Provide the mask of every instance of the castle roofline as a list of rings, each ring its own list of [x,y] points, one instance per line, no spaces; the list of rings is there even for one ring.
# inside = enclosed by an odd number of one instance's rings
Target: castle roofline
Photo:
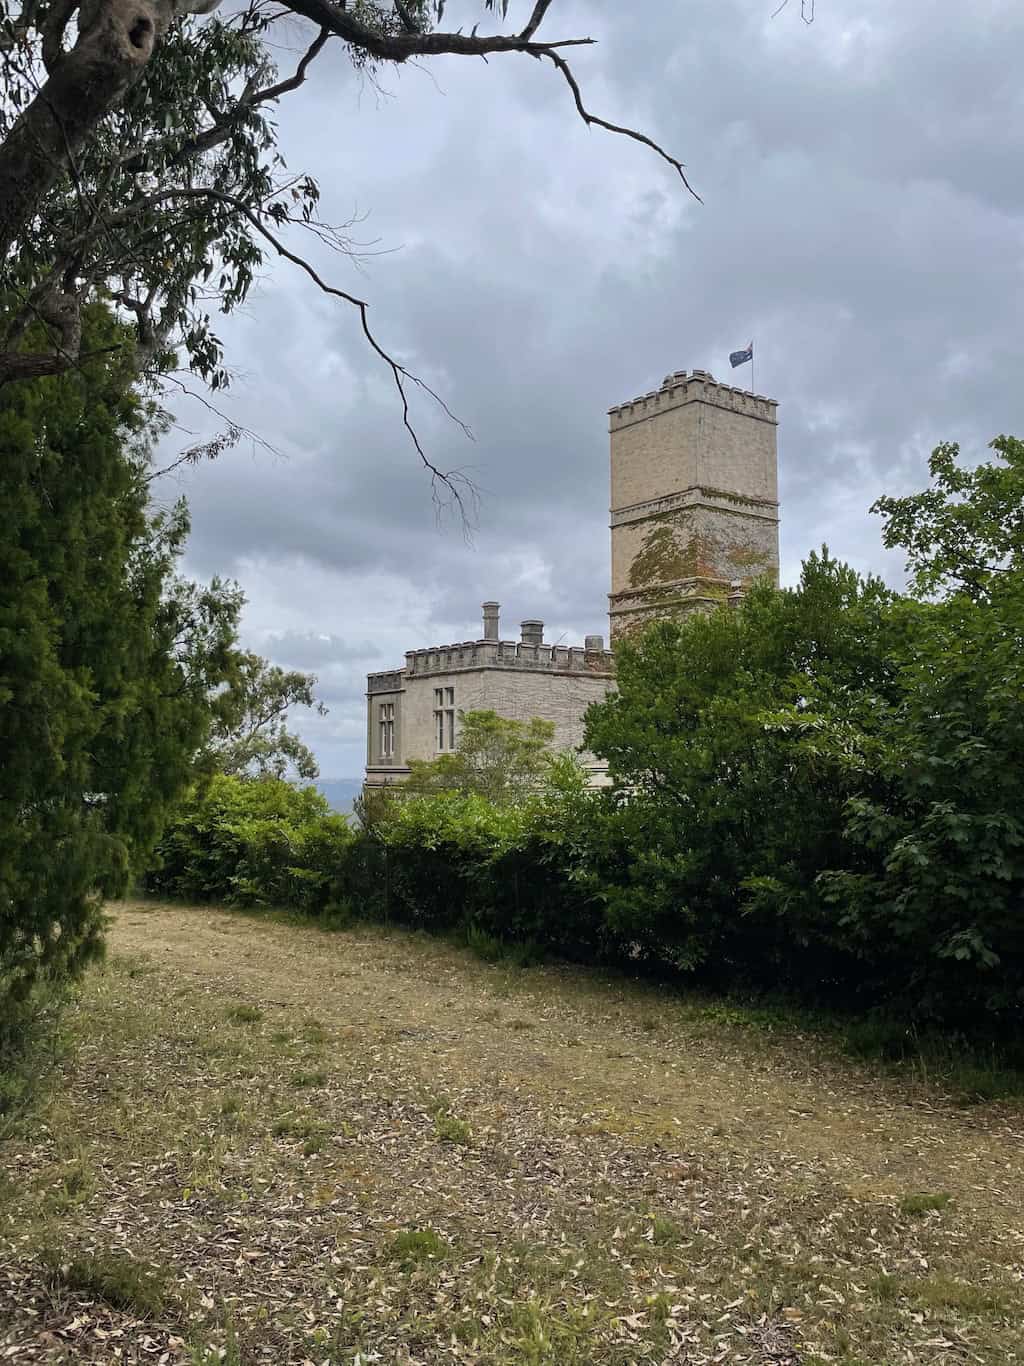
[[[415,679],[488,669],[518,673],[563,674],[613,677],[614,673],[614,653],[607,649],[553,644],[526,644],[522,642],[481,639],[408,651],[404,668],[368,674],[368,692],[400,691]]]
[[[741,388],[716,381],[710,372],[700,369],[689,371],[681,370],[667,375],[659,388],[607,409],[609,417],[631,419],[651,408],[676,406],[681,402],[705,400],[749,414],[774,420],[774,411],[777,407],[777,400]]]

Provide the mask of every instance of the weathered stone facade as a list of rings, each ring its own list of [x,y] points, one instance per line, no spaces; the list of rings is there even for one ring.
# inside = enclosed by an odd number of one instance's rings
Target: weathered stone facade
[[[726,601],[730,593],[764,575],[778,581],[778,511],[775,401],[716,382],[708,372],[697,370],[668,375],[659,389],[610,410],[612,578],[609,609],[612,638],[649,620]]]
[[[762,575],[779,580],[776,424],[776,402],[715,381],[705,370],[673,372],[658,389],[610,410],[611,468],[611,586],[609,616],[613,638],[650,620],[740,599],[745,586]],[[614,686],[614,659],[599,636],[587,636],[584,648],[544,644],[542,621],[523,620],[520,641],[501,641],[498,603],[483,603],[483,635],[475,640],[407,652],[404,668],[368,675],[366,784],[370,787],[404,780],[411,759],[431,759],[457,745],[458,712],[489,709],[511,719],[545,718],[555,723],[554,747],[573,750],[582,745],[584,712]],[[601,781],[601,767],[589,760],[594,781]]]
[[[613,658],[599,636],[588,637],[584,648],[544,644],[542,622],[523,621],[521,641],[498,640],[498,604],[484,603],[484,636],[480,639],[407,652],[405,669],[368,675],[367,787],[403,780],[408,775],[410,759],[432,759],[457,744],[458,711],[492,710],[512,720],[542,717],[555,723],[554,749],[577,749],[583,741],[583,716],[590,703],[603,697],[614,682]],[[600,767],[591,759],[589,766],[598,780]]]

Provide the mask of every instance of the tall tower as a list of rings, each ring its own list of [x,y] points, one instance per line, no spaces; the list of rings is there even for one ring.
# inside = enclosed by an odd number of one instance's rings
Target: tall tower
[[[669,374],[660,388],[610,410],[611,476],[611,592],[609,596],[610,631],[613,638],[656,617],[677,615],[724,601],[738,579],[744,586],[765,575],[778,582],[777,402],[718,382],[705,370]]]

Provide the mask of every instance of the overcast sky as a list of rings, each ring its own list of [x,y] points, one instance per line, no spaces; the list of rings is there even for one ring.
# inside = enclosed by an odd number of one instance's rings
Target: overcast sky
[[[329,47],[303,89],[280,106],[281,144],[290,166],[319,178],[326,220],[366,215],[352,233],[378,251],[361,269],[306,244],[310,258],[336,283],[368,298],[379,339],[440,391],[476,440],[421,403],[414,415],[428,454],[439,466],[467,468],[482,492],[471,544],[454,518],[437,520],[429,484],[405,435],[389,374],[365,346],[352,311],[318,293],[285,262],[268,269],[243,312],[219,326],[236,379],[219,406],[274,445],[279,455],[246,446],[160,490],[166,499],[186,491],[194,514],[187,572],[236,578],[246,590],[245,643],[283,665],[316,671],[329,716],[295,719],[329,777],[359,776],[364,762],[364,674],[402,664],[405,649],[477,637],[481,600],[500,599],[505,637],[526,617],[544,618],[548,640],[608,631],[607,408],[658,385],[669,370],[701,367],[729,380],[728,352],[755,338],[757,389],[779,400],[783,582],[793,581],[804,553],[823,542],[856,565],[900,582],[900,561],[882,553],[872,499],[925,484],[930,447],[951,438],[977,456],[998,432],[1024,433],[1024,182],[1022,160],[1024,7],[1019,0],[817,0],[814,24],[801,23],[799,0],[772,17],[777,0],[554,0],[543,35],[598,39],[572,56],[588,104],[604,117],[641,128],[683,159],[703,205],[688,197],[672,170],[642,146],[580,124],[558,73],[528,58],[450,59],[382,73],[378,90]],[[481,0],[448,0],[445,27],[471,26],[484,12]],[[211,429],[201,408],[176,400],[178,420],[193,432]],[[510,0],[509,25],[525,20],[528,0]],[[297,49],[309,35],[297,21],[287,35]],[[179,431],[165,453],[188,444]]]

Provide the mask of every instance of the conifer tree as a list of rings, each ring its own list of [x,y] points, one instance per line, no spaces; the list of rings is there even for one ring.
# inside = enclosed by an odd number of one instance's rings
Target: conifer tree
[[[176,577],[175,567],[188,527],[184,504],[153,517],[146,478],[148,443],[159,417],[129,384],[118,322],[98,305],[86,315],[91,348],[104,354],[76,369],[0,391],[0,441],[4,470],[4,514],[0,522],[0,1109],[3,1105],[4,1052],[12,1053],[39,997],[74,976],[101,950],[101,896],[122,891],[137,860],[160,832],[166,812],[188,779],[209,723],[210,695],[230,670],[241,594],[218,581],[205,589]]]

